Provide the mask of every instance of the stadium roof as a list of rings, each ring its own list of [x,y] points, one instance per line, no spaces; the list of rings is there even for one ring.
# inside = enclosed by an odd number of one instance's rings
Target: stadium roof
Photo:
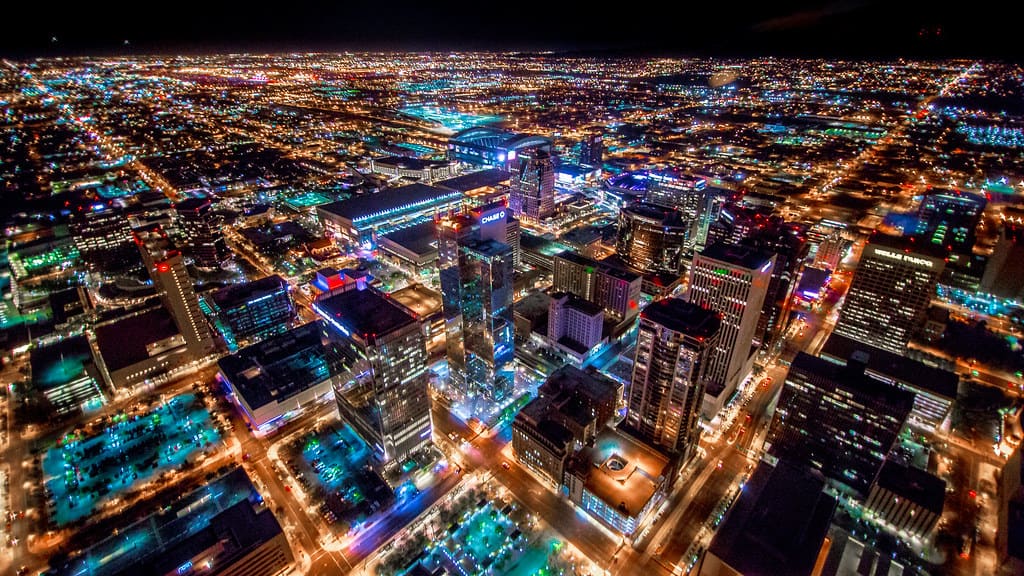
[[[419,183],[415,183],[405,186],[384,190],[376,194],[359,196],[319,206],[318,210],[348,219],[354,222],[375,217],[385,217],[389,214],[415,209],[430,204],[440,204],[461,198],[462,192],[439,188]]]

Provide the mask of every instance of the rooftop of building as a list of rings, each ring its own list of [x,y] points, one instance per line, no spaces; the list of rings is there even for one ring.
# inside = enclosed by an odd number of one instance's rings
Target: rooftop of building
[[[587,490],[613,508],[630,517],[638,516],[646,505],[662,486],[670,470],[671,463],[668,457],[624,432],[611,428],[604,428],[598,434],[592,447],[585,447],[577,454],[574,474],[585,474],[584,485]]]
[[[917,505],[938,515],[942,514],[945,500],[946,488],[946,482],[940,478],[922,470],[886,460],[883,465],[876,480],[878,486],[887,490],[900,497],[906,498]]]
[[[797,371],[822,377],[829,383],[841,384],[847,389],[876,402],[884,404],[890,409],[902,411],[905,417],[913,406],[915,394],[880,381],[864,373],[864,365],[853,362],[843,366],[828,360],[799,352],[792,362],[790,370],[790,379]]]
[[[565,292],[555,292],[550,296],[554,299],[566,298],[564,305],[565,307],[572,308],[588,316],[594,316],[604,311],[603,307],[583,299],[571,293]]]
[[[227,309],[242,305],[265,295],[289,289],[286,281],[278,275],[273,275],[248,282],[229,285],[213,292],[210,297],[220,309]]]
[[[460,192],[419,183],[384,190],[375,194],[359,196],[319,206],[316,209],[354,221],[377,216],[382,217],[390,213],[416,209],[429,204],[453,201],[462,197]]]
[[[322,326],[321,322],[312,322],[281,334],[267,339],[218,360],[219,371],[252,410],[273,403],[279,403],[325,380],[330,376],[321,335]]]
[[[87,338],[83,336],[74,336],[59,340],[55,343],[39,347],[33,347],[30,353],[30,363],[33,386],[38,390],[43,391],[58,387],[76,380],[87,374],[87,368],[93,361],[91,350]]]
[[[381,242],[389,242],[420,256],[427,256],[438,251],[437,244],[437,222],[427,221],[395,230],[381,237]]]
[[[450,164],[447,161],[423,159],[405,156],[386,156],[378,158],[374,158],[373,162],[377,165],[393,166],[397,168],[413,170],[421,170],[429,168],[444,166]]]
[[[488,126],[475,126],[457,133],[450,138],[451,142],[470,143],[485,146],[510,150],[534,146],[551,146],[551,139],[541,136],[516,133]]]
[[[718,242],[707,247],[699,253],[699,257],[713,260],[729,265],[741,267],[748,270],[759,270],[766,267],[771,262],[772,254],[747,246],[735,245]]]
[[[433,183],[435,186],[461,192],[466,192],[485,187],[493,187],[508,181],[510,177],[509,172],[496,168],[484,170],[470,173]]]
[[[781,463],[774,467],[762,461],[744,486],[739,497],[723,520],[708,549],[708,554],[713,554],[739,574],[773,574],[810,575],[826,535],[837,500],[823,491],[825,480],[809,470]]]
[[[876,232],[870,235],[865,246],[865,251],[870,247],[883,247],[907,253],[930,258],[944,263],[950,251],[943,247],[927,241],[919,241],[912,237],[899,236]]]
[[[181,212],[192,212],[197,211],[212,205],[210,198],[202,198],[194,197],[192,198],[188,198],[175,204],[176,211]]]
[[[720,316],[712,310],[706,309],[678,298],[666,298],[650,303],[641,313],[641,317],[650,320],[671,330],[697,338],[709,338],[715,335],[721,327],[721,321]]]
[[[514,418],[521,426],[523,422],[530,421],[533,429],[552,444],[558,446],[564,446],[574,440],[573,433],[556,419],[551,418],[551,402],[545,399],[535,398],[525,405]]]
[[[826,342],[820,352],[821,357],[845,364],[857,351],[865,354],[867,359],[866,366],[868,372],[877,372],[933,394],[952,400],[956,399],[959,380],[958,375],[888,351],[868,345],[838,334],[833,333]]]
[[[514,306],[514,314],[526,319],[537,320],[548,313],[551,298],[547,293],[539,292],[533,292],[516,302]]]
[[[666,227],[678,227],[689,228],[693,222],[680,211],[672,208],[645,202],[639,202],[628,205],[622,209],[622,214],[631,214],[644,220]]]
[[[421,317],[425,318],[441,310],[442,306],[442,294],[428,288],[421,284],[413,284],[391,293],[391,298],[414,312]]]
[[[583,256],[571,250],[566,250],[556,254],[555,257],[583,266],[591,266],[605,274],[628,282],[632,282],[640,278],[640,275],[624,268],[605,261],[597,261]]]
[[[467,241],[463,246],[468,250],[485,257],[492,258],[503,255],[511,255],[512,249],[509,245],[490,239],[482,238],[475,238]]]
[[[169,312],[165,308],[161,307],[140,314],[127,317],[110,324],[103,325],[96,328],[96,338],[98,347],[107,371],[111,373],[146,360],[150,357],[148,346],[181,334]]]
[[[538,397],[549,397],[555,399],[568,396],[574,393],[582,394],[590,398],[594,402],[617,402],[617,397],[621,392],[622,385],[615,381],[593,370],[587,371],[581,370],[571,365],[565,365],[550,374],[538,390]]]
[[[314,305],[330,324],[342,326],[352,334],[373,335],[383,335],[419,321],[413,313],[388,295],[369,288],[361,290],[352,289],[317,300]]]

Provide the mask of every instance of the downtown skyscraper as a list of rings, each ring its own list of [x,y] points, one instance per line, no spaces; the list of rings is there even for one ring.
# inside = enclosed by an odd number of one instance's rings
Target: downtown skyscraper
[[[940,249],[912,244],[899,238],[875,234],[870,238],[863,251],[840,314],[834,333],[898,354],[904,354],[913,333],[922,324],[927,309],[936,292],[936,286],[946,264]]]
[[[467,214],[443,220],[438,227],[439,264],[442,293],[442,307],[445,318],[447,350],[451,384],[464,399],[481,399],[487,404],[503,400],[511,393],[514,385],[514,370],[512,366],[514,351],[513,292],[513,250],[509,245],[495,240],[482,230],[492,223],[486,215],[478,219]]]
[[[554,185],[555,177],[553,161],[549,153],[539,148],[520,152],[516,161],[512,163],[510,186],[509,208],[517,218],[532,224],[541,223],[554,215]]]
[[[699,438],[699,422],[709,364],[720,336],[721,317],[715,312],[676,298],[668,298],[652,303],[641,314],[631,383],[628,396],[627,425],[646,441],[682,456],[681,461],[685,462],[694,454]]]
[[[710,420],[715,417],[752,368],[754,354],[760,343],[756,341],[758,323],[770,282],[776,256],[747,247],[715,244],[694,256],[690,277],[688,301],[721,314],[722,318],[721,334],[710,359],[707,375],[708,385],[703,415]]]

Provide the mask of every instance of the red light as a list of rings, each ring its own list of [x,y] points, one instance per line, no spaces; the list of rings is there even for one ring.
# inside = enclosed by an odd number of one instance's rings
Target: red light
[[[972,498],[976,498],[977,494],[975,490],[971,489],[968,494]]]
[[[633,309],[637,308],[637,304],[636,301],[630,301],[629,305],[631,309]]]
[[[167,263],[163,262],[162,262],[157,265],[157,270],[162,273],[168,272],[170,271],[170,267]]]

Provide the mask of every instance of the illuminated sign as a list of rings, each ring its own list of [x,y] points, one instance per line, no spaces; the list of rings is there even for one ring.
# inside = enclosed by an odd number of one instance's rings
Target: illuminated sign
[[[505,210],[499,210],[498,212],[482,216],[480,220],[481,225],[486,224],[500,220],[504,220],[506,216]]]
[[[933,262],[925,258],[917,257],[912,255],[899,252],[894,252],[878,248],[875,248],[875,254],[890,259],[908,262],[915,265],[924,266],[929,268],[933,267]]]

